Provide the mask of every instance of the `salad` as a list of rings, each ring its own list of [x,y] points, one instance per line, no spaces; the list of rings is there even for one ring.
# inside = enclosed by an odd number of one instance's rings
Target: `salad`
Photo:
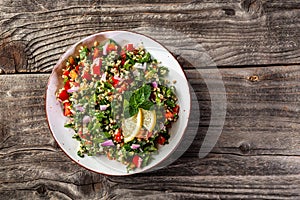
[[[170,86],[169,81],[165,78],[169,69],[163,66],[142,46],[136,47],[132,44],[121,46],[111,39],[101,42],[95,41],[91,47],[86,46],[82,46],[77,55],[72,56],[66,61],[62,73],[63,83],[63,87],[58,90],[56,94],[58,100],[62,104],[64,115],[69,118],[64,127],[71,128],[75,131],[73,138],[79,141],[79,149],[77,153],[80,157],[88,156],[105,155],[110,159],[116,160],[126,165],[128,170],[145,167],[153,159],[153,155],[158,153],[159,146],[167,144],[170,137],[170,129],[173,123],[178,119],[179,109],[174,86]]]

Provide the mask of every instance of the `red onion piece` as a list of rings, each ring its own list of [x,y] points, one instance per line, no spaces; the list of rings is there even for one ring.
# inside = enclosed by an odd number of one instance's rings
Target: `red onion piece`
[[[153,81],[155,82],[152,82],[152,86],[155,88],[159,87],[158,86],[157,82]]]
[[[101,80],[105,82],[106,80],[106,75],[107,77],[106,73],[103,73],[101,77]]]
[[[101,146],[105,146],[103,147],[110,146],[114,146],[114,144],[112,140],[108,140],[106,141],[102,143],[101,142]]]
[[[82,122],[83,120],[83,124],[86,124],[90,122],[91,121],[91,117],[86,115],[85,117],[84,115]]]
[[[107,42],[103,47],[103,55],[107,55],[107,48],[109,43]]]
[[[85,110],[84,107],[83,107],[79,105],[75,105],[74,107],[76,111],[84,112],[83,111]]]
[[[138,144],[132,144],[131,147],[131,149],[137,149],[141,146]]]
[[[72,93],[78,91],[79,89],[79,87],[73,87],[67,90],[68,93]]]
[[[100,110],[102,111],[106,110],[108,106],[106,105],[100,105]]]

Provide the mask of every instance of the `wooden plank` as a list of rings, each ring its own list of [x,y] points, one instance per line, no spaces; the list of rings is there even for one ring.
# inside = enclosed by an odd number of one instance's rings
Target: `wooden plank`
[[[0,199],[10,198],[19,199],[25,196],[32,199],[39,198],[78,199],[133,199],[210,199],[214,198],[259,199],[296,199],[300,197],[300,137],[299,114],[299,86],[300,66],[271,66],[264,68],[230,69],[211,69],[210,73],[218,73],[222,75],[227,96],[227,114],[223,131],[213,151],[205,158],[199,160],[198,153],[210,121],[211,112],[209,91],[203,79],[208,70],[190,69],[185,71],[190,82],[198,98],[201,115],[200,125],[194,124],[191,128],[198,133],[189,149],[177,161],[165,168],[157,171],[126,177],[113,177],[96,174],[88,171],[75,164],[61,151],[52,137],[47,125],[44,108],[44,100],[45,88],[49,74],[0,75],[0,164]],[[249,78],[255,75],[258,79]]]
[[[70,45],[88,35],[105,30],[129,30],[147,34],[165,45],[178,57],[184,56],[186,51],[190,55],[191,43],[198,44],[192,51],[208,54],[217,66],[276,64],[286,63],[290,64],[299,63],[300,22],[299,2],[291,1],[271,1],[251,0],[213,1],[209,0],[204,2],[181,0],[172,0],[163,2],[157,1],[134,1],[130,0],[124,1],[57,1],[52,2],[42,1],[14,1],[2,0],[0,4],[0,67],[5,73],[24,72],[49,72],[62,54]],[[184,43],[188,39],[192,42]]]

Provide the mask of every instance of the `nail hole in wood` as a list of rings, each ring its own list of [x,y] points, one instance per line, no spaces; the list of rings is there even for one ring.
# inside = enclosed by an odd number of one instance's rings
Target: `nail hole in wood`
[[[251,147],[249,143],[245,142],[243,142],[239,147],[240,151],[244,154],[246,154],[250,152]]]
[[[230,9],[226,8],[226,10],[224,7],[223,11],[224,11],[226,15],[230,16],[234,16],[235,14],[235,10],[233,9],[231,9],[229,8]]]

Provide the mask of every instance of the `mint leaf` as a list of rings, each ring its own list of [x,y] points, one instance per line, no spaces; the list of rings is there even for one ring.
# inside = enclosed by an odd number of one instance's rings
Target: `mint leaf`
[[[148,99],[146,102],[145,100],[142,104],[141,103],[139,107],[145,110],[150,110],[150,108],[155,104],[150,101]]]
[[[141,87],[133,92],[130,97],[129,100],[129,112],[130,116],[137,114],[138,110],[138,108],[142,108],[148,110],[153,106],[153,104],[149,99],[149,98],[151,94],[151,86],[146,84]],[[124,108],[124,110],[125,112],[127,108]]]

